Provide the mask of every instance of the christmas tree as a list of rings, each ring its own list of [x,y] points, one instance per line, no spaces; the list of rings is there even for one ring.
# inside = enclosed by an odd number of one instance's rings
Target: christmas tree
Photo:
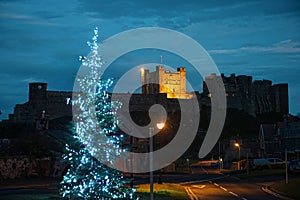
[[[64,161],[68,162],[70,166],[60,185],[60,192],[63,199],[138,199],[134,195],[134,190],[126,185],[130,182],[124,178],[122,172],[109,167],[104,163],[116,161],[113,156],[121,154],[123,150],[119,147],[124,136],[116,134],[118,128],[117,124],[116,111],[120,105],[118,102],[110,102],[108,90],[113,83],[112,79],[104,80],[101,76],[100,68],[104,63],[98,52],[98,46],[97,42],[98,34],[98,30],[96,27],[94,36],[92,42],[88,42],[91,52],[88,57],[79,57],[82,62],[82,66],[86,68],[88,72],[83,76],[79,76],[77,80],[79,87],[72,99],[73,107],[73,115],[74,125],[73,136],[66,146],[66,151],[63,157]]]

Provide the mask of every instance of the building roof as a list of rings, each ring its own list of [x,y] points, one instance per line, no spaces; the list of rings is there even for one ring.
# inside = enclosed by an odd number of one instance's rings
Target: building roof
[[[261,124],[260,129],[260,135],[263,136],[264,140],[267,140],[272,139],[277,136],[276,125],[277,124]]]

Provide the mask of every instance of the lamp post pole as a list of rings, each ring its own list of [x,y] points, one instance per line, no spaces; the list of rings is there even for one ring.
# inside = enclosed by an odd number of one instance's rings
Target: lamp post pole
[[[154,129],[155,128],[151,127],[149,129],[149,154],[150,170],[150,200],[153,200],[154,199],[153,186],[153,135]]]
[[[285,183],[288,184],[289,180],[288,182],[288,168],[287,155],[287,149],[285,149],[285,175],[286,175],[285,179]]]
[[[235,143],[235,145],[238,149],[238,170],[241,170],[241,166],[239,165],[241,165],[240,160],[241,159],[240,156],[241,156],[240,153],[240,144],[239,143]]]
[[[130,187],[133,188],[133,180],[134,182],[133,177],[133,171],[132,173],[133,167],[133,159],[132,156],[130,160],[131,164],[130,162],[131,170],[130,176],[131,182],[130,183]],[[130,146],[132,152],[133,150],[133,136],[130,136]]]
[[[160,122],[156,124],[157,128],[160,130],[162,130],[165,124],[162,122]],[[162,177],[161,170],[160,168],[159,173],[158,184],[162,184]],[[159,137],[159,147],[161,143],[160,142],[161,137]]]
[[[154,127],[150,127],[149,130],[149,154],[150,170],[150,200],[153,200],[154,198],[154,193],[153,188],[154,190],[153,183],[153,141]],[[162,122],[160,122],[156,124],[157,128],[160,130],[164,127],[164,123]]]

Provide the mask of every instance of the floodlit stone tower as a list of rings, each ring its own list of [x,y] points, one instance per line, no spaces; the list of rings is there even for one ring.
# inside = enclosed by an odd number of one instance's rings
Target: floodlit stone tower
[[[177,68],[177,72],[174,72],[167,70],[164,69],[164,66],[157,66],[155,71],[150,73],[148,69],[142,69],[141,73],[142,83],[142,93],[145,94],[154,94],[165,93],[167,94],[167,98],[173,98],[188,99],[192,98],[192,95],[186,92],[186,69],[182,67]]]

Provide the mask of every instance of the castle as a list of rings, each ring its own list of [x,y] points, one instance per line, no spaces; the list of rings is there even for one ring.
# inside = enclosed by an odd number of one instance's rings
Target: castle
[[[242,76],[235,76],[235,74],[232,74],[228,77],[224,76],[224,74],[220,74],[222,79],[225,87],[227,99],[227,108],[235,108],[239,110],[243,110],[251,115],[255,116],[255,115],[268,112],[276,112],[284,114],[289,114],[288,91],[288,84],[278,84],[272,85],[272,81],[268,80],[260,80],[252,81],[252,76],[240,75]],[[207,98],[211,96],[205,82],[212,81],[218,76],[215,74],[211,74],[210,76],[206,77],[203,83],[203,97]]]
[[[169,110],[179,109],[177,107],[176,98],[186,99],[197,98],[200,106],[210,106],[210,93],[205,82],[212,81],[218,76],[216,74],[206,77],[203,83],[203,93],[196,93],[196,97],[191,94],[186,92],[186,69],[182,67],[178,68],[177,72],[165,71],[163,66],[157,66],[155,73],[145,69],[141,73],[142,83],[142,94],[133,94],[130,101],[131,111],[146,111],[152,104],[161,104]],[[272,81],[266,80],[260,80],[252,81],[252,77],[243,75],[239,76],[232,74],[228,77],[221,74],[222,79],[224,83],[227,97],[227,107],[245,111],[249,114],[255,116],[258,114],[266,112],[278,112],[285,114],[289,114],[288,93],[288,84],[278,84],[272,85]],[[23,104],[17,104],[14,109],[14,113],[9,115],[9,122],[32,122],[36,124],[37,120],[49,119],[49,120],[65,116],[72,116],[72,107],[71,102],[72,92],[47,91],[47,83],[29,83],[29,101]],[[130,94],[116,94],[121,102],[123,97]]]

